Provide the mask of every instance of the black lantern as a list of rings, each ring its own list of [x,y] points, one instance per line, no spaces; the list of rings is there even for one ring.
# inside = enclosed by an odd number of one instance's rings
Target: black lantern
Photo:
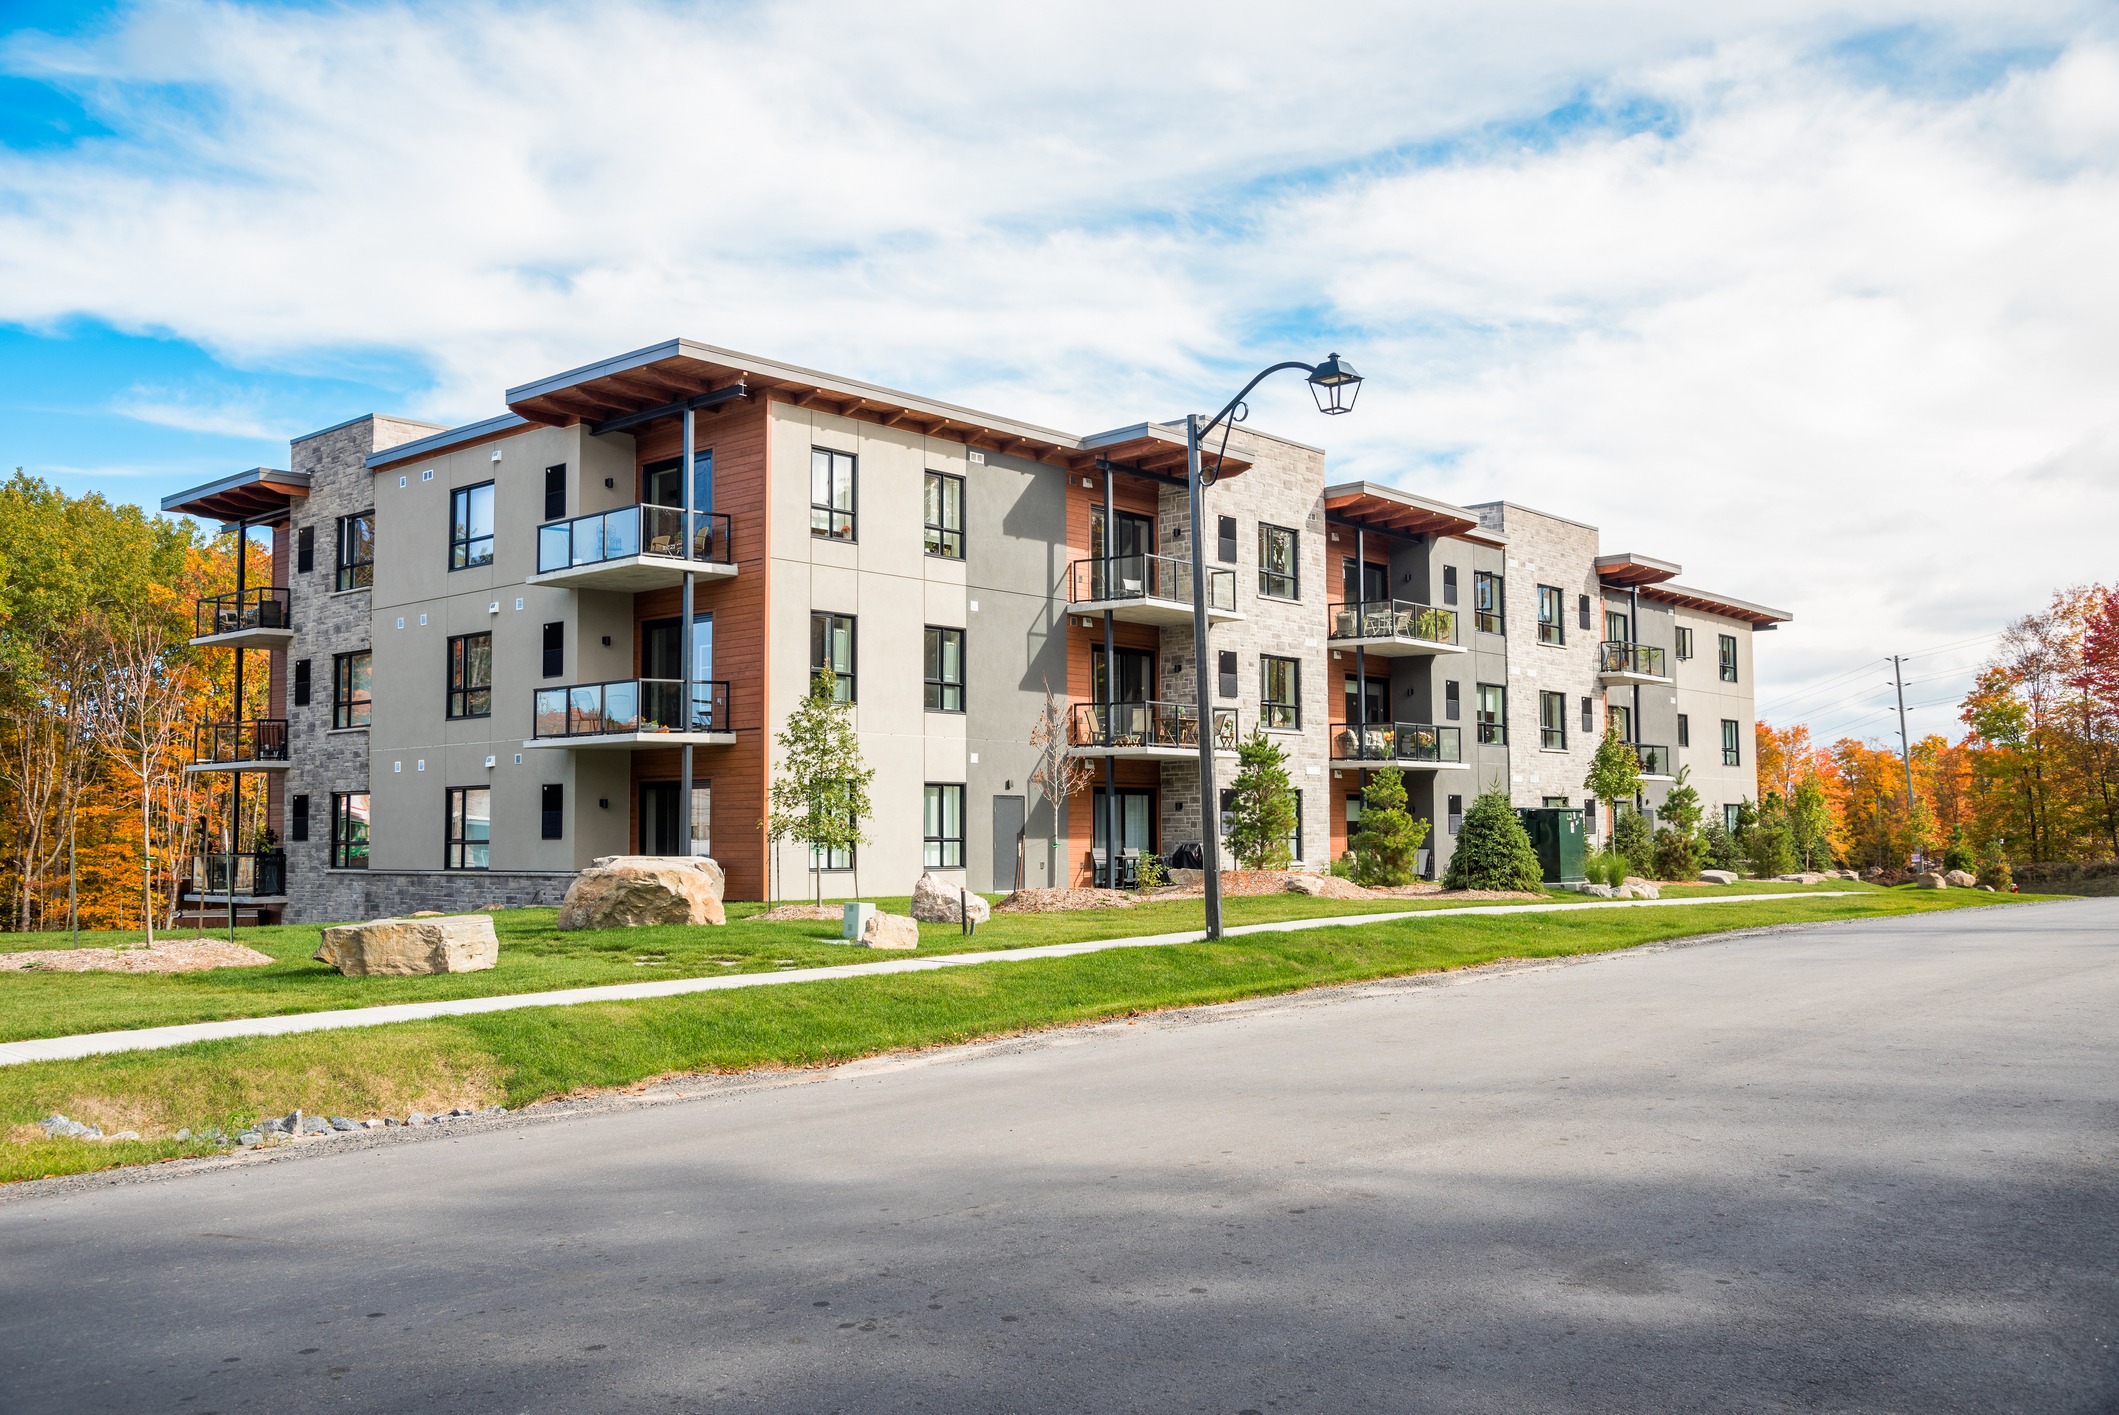
[[[1342,414],[1352,410],[1363,378],[1335,352],[1312,370],[1308,379],[1320,412],[1330,415]]]

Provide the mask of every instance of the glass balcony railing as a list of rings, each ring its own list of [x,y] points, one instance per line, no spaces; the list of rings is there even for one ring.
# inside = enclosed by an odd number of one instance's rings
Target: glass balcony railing
[[[1188,560],[1167,556],[1140,554],[1073,561],[1070,567],[1070,604],[1134,600],[1154,600],[1190,605],[1193,599],[1192,567]],[[1235,612],[1235,575],[1227,569],[1209,569],[1207,601],[1210,609]]]
[[[1197,705],[1163,702],[1134,702],[1130,703],[1081,703],[1073,706],[1070,716],[1070,745],[1077,747],[1103,749],[1148,748],[1199,748]],[[1217,750],[1235,751],[1238,741],[1237,709],[1217,707],[1212,714],[1213,747]]]
[[[274,587],[257,587],[241,591],[201,598],[196,605],[195,636],[202,637],[259,629],[291,629],[289,589]]]
[[[693,512],[689,536],[682,508],[640,504],[539,526],[537,542],[537,572],[541,574],[641,555],[720,564],[732,564],[730,517],[719,513]]]
[[[248,853],[206,853],[193,856],[191,888],[195,895],[278,897],[286,895],[286,857],[283,851]]]
[[[729,702],[729,682],[701,681],[691,684],[690,713],[684,711],[685,685],[678,680],[634,679],[539,690],[535,693],[533,739],[643,733],[723,733],[733,731]]]
[[[1650,677],[1666,677],[1666,654],[1663,648],[1634,643],[1607,641],[1599,645],[1598,672],[1603,675],[1625,674]]]
[[[1385,639],[1452,645],[1459,643],[1459,612],[1407,600],[1376,600],[1334,603],[1329,608],[1330,640]]]
[[[283,719],[258,719],[249,721],[200,723],[195,728],[194,763],[204,765],[256,762],[284,762],[288,760],[288,722]]]
[[[1460,727],[1411,723],[1376,723],[1335,725],[1330,743],[1333,760],[1446,764],[1462,762]]]
[[[1673,753],[1669,747],[1636,743],[1633,747],[1638,759],[1641,773],[1646,776],[1669,777],[1675,774]]]

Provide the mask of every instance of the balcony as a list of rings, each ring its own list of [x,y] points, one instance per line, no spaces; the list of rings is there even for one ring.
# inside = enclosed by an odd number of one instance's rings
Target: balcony
[[[732,554],[730,517],[716,513],[692,512],[690,535],[685,534],[685,513],[679,508],[642,504],[539,526],[537,542],[537,572],[528,579],[528,584],[630,592],[681,585],[685,573],[730,578],[738,572]]]
[[[1138,554],[1073,561],[1069,572],[1069,614],[1098,615],[1108,611],[1119,621],[1156,625],[1177,625],[1191,622],[1193,615],[1193,581],[1190,561],[1174,557]],[[1245,617],[1235,610],[1235,573],[1225,569],[1208,570],[1207,609],[1209,623],[1238,621]]]
[[[1450,726],[1409,723],[1341,724],[1334,726],[1331,738],[1331,757],[1335,762],[1372,763],[1411,769],[1467,769],[1461,754],[1461,728]]]
[[[1069,722],[1069,747],[1075,755],[1098,758],[1197,760],[1200,745],[1197,705],[1163,702],[1082,703],[1072,706]],[[1234,757],[1238,742],[1237,710],[1217,707],[1212,714],[1213,749],[1216,756]]]
[[[1377,600],[1335,603],[1329,607],[1329,642],[1334,649],[1362,649],[1366,654],[1389,658],[1462,653],[1458,611],[1402,600]]]
[[[703,681],[691,684],[691,711],[684,712],[684,684],[677,680],[633,679],[535,691],[532,738],[524,747],[644,749],[689,745],[726,746],[736,743],[727,682]]]
[[[186,769],[192,772],[227,771],[286,770],[289,764],[288,722],[284,719],[256,719],[247,721],[202,723],[195,727],[194,758]]]
[[[274,649],[287,647],[295,637],[291,622],[289,589],[276,587],[260,587],[199,599],[196,608],[195,635],[188,641],[195,646]]]
[[[1601,685],[1669,685],[1674,681],[1667,675],[1665,649],[1628,642],[1605,642],[1598,645],[1598,678]]]
[[[1632,745],[1639,762],[1641,775],[1646,779],[1661,780],[1675,780],[1674,756],[1670,747],[1637,743]]]
[[[276,850],[271,852],[198,854],[194,856],[188,894],[195,898],[233,899],[243,902],[282,900],[287,896],[285,852]]]

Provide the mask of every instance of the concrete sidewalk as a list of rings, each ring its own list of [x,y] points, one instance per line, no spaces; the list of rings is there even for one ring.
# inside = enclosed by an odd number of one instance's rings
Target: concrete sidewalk
[[[1075,956],[1116,949],[1174,945],[1203,941],[1203,932],[1191,931],[1000,950],[909,958],[771,973],[692,978],[217,1021],[0,1043],[0,1065],[75,1059],[98,1054],[178,1046],[196,1042],[369,1026],[527,1008],[653,999],[705,992],[921,972],[958,967]],[[1630,908],[1688,907],[1788,899],[1848,897],[1859,891],[1820,891],[1804,895],[1772,894],[1627,901],[1597,901],[1434,908],[1245,925],[1225,929],[1227,937],[1417,920]]]

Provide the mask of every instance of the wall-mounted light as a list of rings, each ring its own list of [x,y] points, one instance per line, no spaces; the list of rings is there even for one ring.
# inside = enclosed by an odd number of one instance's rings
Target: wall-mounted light
[[[604,484],[607,489],[611,489],[615,488],[615,479],[607,476],[604,480]]]
[[[609,809],[610,802],[608,798],[599,798],[598,804],[600,809]]]
[[[601,637],[601,644],[607,647],[612,645],[612,637],[608,634]]]

